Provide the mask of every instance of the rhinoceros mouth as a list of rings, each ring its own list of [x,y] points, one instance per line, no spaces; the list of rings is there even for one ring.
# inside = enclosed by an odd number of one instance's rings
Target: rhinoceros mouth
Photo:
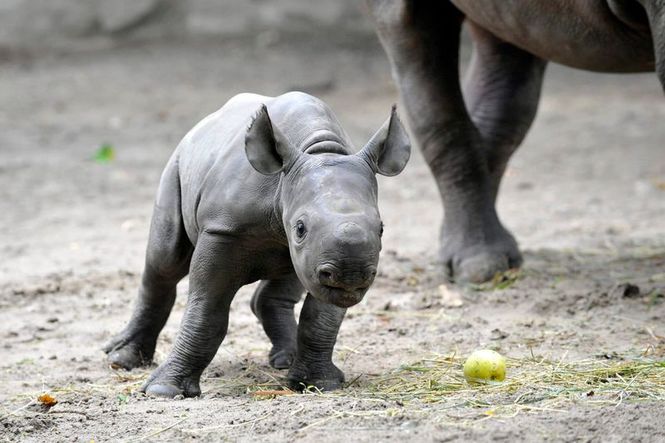
[[[320,300],[343,308],[347,308],[357,304],[363,299],[368,288],[363,288],[351,291],[337,287],[326,285],[317,285],[316,291],[312,291],[312,295],[313,295]]]

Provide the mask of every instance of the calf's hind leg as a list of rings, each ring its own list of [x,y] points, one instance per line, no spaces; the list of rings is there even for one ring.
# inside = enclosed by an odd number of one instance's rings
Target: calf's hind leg
[[[103,350],[108,354],[108,361],[113,365],[129,369],[149,364],[152,360],[158,335],[167,321],[175,300],[177,283],[187,274],[193,248],[186,235],[181,215],[180,194],[180,186],[177,168],[177,154],[173,155],[162,176],[152,218],[144,270],[138,296],[131,319],[125,329],[104,346]]]
[[[296,351],[297,325],[294,314],[294,305],[301,299],[304,289],[297,277],[294,273],[282,279],[262,281],[254,293],[251,303],[252,310],[262,324],[264,330],[271,341],[272,347],[269,356],[269,364],[276,369],[288,369],[293,361]]]

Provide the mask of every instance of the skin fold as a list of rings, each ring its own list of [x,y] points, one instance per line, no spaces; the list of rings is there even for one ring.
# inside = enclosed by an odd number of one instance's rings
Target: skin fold
[[[272,343],[268,361],[275,368],[288,369],[288,386],[299,391],[313,386],[327,391],[341,387],[345,376],[332,362],[332,353],[346,309],[361,301],[375,277],[383,229],[377,205],[377,185],[375,174],[396,175],[405,167],[410,155],[409,139],[393,108],[391,116],[362,150],[355,154],[350,141],[330,109],[318,99],[295,91],[274,98],[251,94],[236,95],[218,111],[205,118],[186,135],[170,159],[162,175],[152,219],[143,276],[133,314],[126,328],[104,347],[110,363],[128,369],[151,363],[157,338],[174,304],[176,283],[188,273],[190,282],[188,301],[178,336],[169,357],[154,371],[141,389],[148,394],[167,397],[200,395],[199,379],[226,335],[230,303],[239,287],[260,280],[250,305]],[[298,325],[294,316],[294,305],[307,293]]]
[[[602,72],[656,72],[665,89],[665,0],[448,0],[438,1],[416,0],[367,0],[378,34],[390,61],[415,142],[419,145],[438,185],[444,209],[440,240],[440,253],[447,276],[453,281],[477,283],[490,280],[496,273],[520,266],[522,258],[514,237],[501,223],[495,208],[500,182],[510,157],[524,139],[536,114],[546,65],[549,60],[576,68]],[[468,26],[474,45],[470,67],[464,80],[460,80],[459,65],[460,32],[464,23]]]

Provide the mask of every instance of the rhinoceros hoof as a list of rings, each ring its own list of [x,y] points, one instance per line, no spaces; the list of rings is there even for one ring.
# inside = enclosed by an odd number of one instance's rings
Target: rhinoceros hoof
[[[200,377],[192,375],[183,376],[178,374],[167,361],[153,372],[153,373],[141,388],[142,392],[149,396],[169,398],[174,398],[179,396],[188,397],[195,397],[200,396],[201,392],[199,382]]]
[[[497,274],[519,266],[519,263],[512,259],[508,255],[485,253],[468,258],[462,261],[455,272],[455,280],[464,283],[481,283],[489,281]]]
[[[442,257],[447,278],[458,283],[481,283],[489,281],[498,273],[504,272],[509,269],[518,268],[522,263],[522,257],[516,242],[512,236],[506,232],[505,237],[488,244],[478,244],[467,247],[463,245],[457,245],[453,242],[445,243],[442,249]]]
[[[121,333],[116,336],[108,343],[104,346],[103,350],[107,355],[107,359],[111,366],[115,368],[122,368],[128,370],[139,367],[150,365],[154,351],[154,345],[146,345],[129,334]]]
[[[285,348],[281,349],[273,348],[270,353],[269,358],[269,362],[270,366],[276,369],[289,369],[294,361],[295,353],[295,349],[287,349]]]
[[[328,365],[314,369],[309,369],[295,362],[289,371],[287,378],[290,389],[300,392],[312,390],[331,391],[342,388],[345,380],[344,373],[332,363]]]

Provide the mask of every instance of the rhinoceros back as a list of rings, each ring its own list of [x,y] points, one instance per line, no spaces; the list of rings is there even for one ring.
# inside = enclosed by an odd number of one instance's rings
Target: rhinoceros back
[[[187,133],[179,145],[172,160],[177,161],[182,196],[181,207],[186,229],[191,240],[195,239],[203,221],[202,217],[218,211],[227,219],[215,221],[223,225],[235,225],[242,221],[232,220],[235,213],[254,215],[252,211],[245,210],[244,205],[252,205],[259,210],[270,203],[275,195],[269,191],[277,182],[277,177],[265,176],[255,171],[248,162],[244,149],[245,136],[252,119],[264,103],[267,107],[273,126],[282,132],[291,145],[304,151],[310,146],[318,142],[327,140],[344,147],[350,146],[347,136],[331,110],[321,101],[309,95],[297,91],[274,97],[245,93],[234,96],[222,108],[206,117]]]

